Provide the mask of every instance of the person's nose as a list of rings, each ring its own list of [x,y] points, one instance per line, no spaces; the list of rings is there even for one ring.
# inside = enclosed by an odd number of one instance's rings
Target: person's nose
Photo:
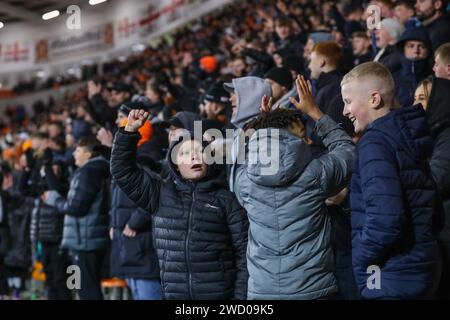
[[[344,103],[343,114],[346,118],[347,117],[350,115],[349,109],[346,103],[345,105]]]

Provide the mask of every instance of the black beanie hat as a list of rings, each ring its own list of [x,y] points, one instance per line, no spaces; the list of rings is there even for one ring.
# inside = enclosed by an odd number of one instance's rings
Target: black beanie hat
[[[290,70],[296,71],[297,73],[301,74],[305,73],[304,66],[304,61],[302,57],[295,55],[289,55],[284,57],[283,56],[282,65]]]
[[[131,111],[132,110],[136,110],[143,109],[147,111],[148,109],[148,105],[143,99],[139,99],[138,101],[129,102],[122,104],[119,108],[118,112],[120,112],[128,116]]]
[[[265,74],[264,78],[266,79],[270,79],[284,87],[288,89],[292,88],[293,82],[293,78],[291,73],[289,69],[285,67],[276,67],[271,69]]]

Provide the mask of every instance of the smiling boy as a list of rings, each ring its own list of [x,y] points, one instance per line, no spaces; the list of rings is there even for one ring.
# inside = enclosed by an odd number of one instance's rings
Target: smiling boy
[[[428,133],[424,111],[420,106],[391,110],[394,104],[394,83],[391,73],[382,65],[375,62],[367,62],[356,67],[346,74],[341,83],[342,96],[345,104],[344,113],[354,124],[355,132],[363,135],[358,146],[351,184],[352,232],[352,258],[356,281],[363,297],[367,299],[427,299],[433,296],[440,276],[438,247],[433,232],[433,206],[435,199],[435,188],[426,166],[426,160],[432,153],[432,140]],[[370,266],[380,267],[380,286],[368,286],[372,274],[368,271]]]

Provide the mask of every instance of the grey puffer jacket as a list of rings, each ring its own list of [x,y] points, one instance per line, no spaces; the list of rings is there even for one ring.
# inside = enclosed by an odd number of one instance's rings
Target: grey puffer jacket
[[[331,244],[331,224],[324,201],[343,188],[349,180],[354,152],[354,144],[350,138],[330,117],[325,115],[316,124],[315,129],[329,153],[313,160],[309,146],[287,130],[270,128],[266,137],[260,134],[261,130],[252,135],[248,145],[248,157],[245,164],[238,167],[236,171],[234,190],[242,206],[247,210],[250,224],[248,240],[247,261],[249,274],[248,291],[248,299],[318,299],[338,291],[334,273],[334,259]],[[279,147],[279,155],[272,158],[279,168],[270,172],[263,158],[254,161],[257,152],[266,152],[270,138],[270,151],[277,153],[274,141]],[[255,143],[258,136],[261,143]]]
[[[91,159],[83,166],[75,171],[70,183],[70,189],[66,199],[61,196],[57,191],[49,191],[47,204],[54,206],[59,213],[65,215],[63,233],[62,246],[69,249],[80,251],[102,250],[108,248],[110,241],[108,234],[110,197],[110,186],[111,182],[109,170],[109,163],[104,157],[99,156]]]

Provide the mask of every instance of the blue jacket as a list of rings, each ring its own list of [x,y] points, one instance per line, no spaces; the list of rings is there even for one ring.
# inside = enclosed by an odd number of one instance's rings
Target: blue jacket
[[[424,110],[419,106],[397,109],[378,119],[370,126],[358,144],[351,185],[352,229],[352,258],[356,281],[363,297],[367,299],[405,299],[428,298],[434,291],[439,280],[438,247],[432,230],[435,195],[435,186],[426,168],[426,161],[432,151],[432,140],[428,133]],[[372,274],[367,270],[370,265],[378,266],[381,272],[380,277],[381,281],[379,289],[370,289],[367,285]]]
[[[396,45],[401,55],[401,67],[400,71],[393,74],[396,85],[396,94],[401,106],[408,107],[412,105],[414,100],[414,93],[419,82],[432,73],[431,64],[429,58],[432,57],[432,46],[429,38],[426,29],[422,27],[418,27],[416,28],[412,28],[405,31],[398,41]],[[405,44],[410,40],[421,41],[428,50],[428,54],[425,59],[417,60],[411,60],[406,58],[403,53]]]

